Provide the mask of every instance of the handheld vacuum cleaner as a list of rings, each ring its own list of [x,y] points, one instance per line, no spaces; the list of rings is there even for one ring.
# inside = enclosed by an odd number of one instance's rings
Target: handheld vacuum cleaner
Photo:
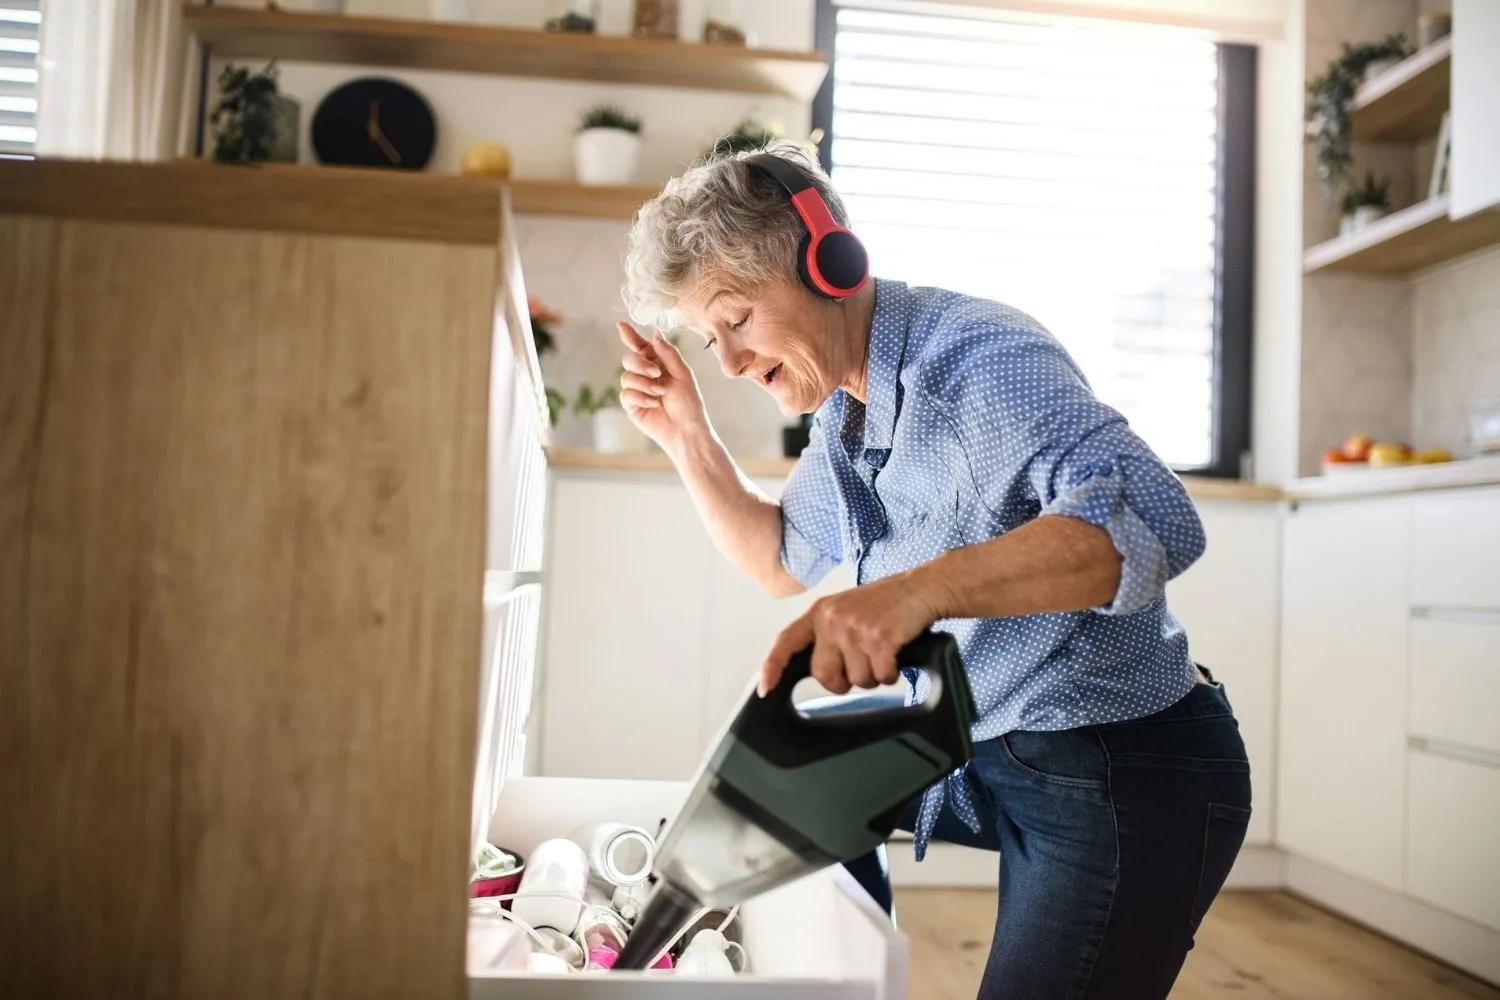
[[[902,649],[897,665],[925,672],[932,682],[928,697],[919,705],[805,717],[792,702],[793,688],[810,674],[811,649],[796,654],[774,689],[761,698],[752,692],[702,766],[685,805],[659,847],[656,859],[657,889],[639,917],[614,969],[646,969],[703,907],[728,908],[822,868],[863,855],[888,839],[909,803],[927,787],[971,759],[970,728],[976,713],[955,639],[944,633],[925,633]]]

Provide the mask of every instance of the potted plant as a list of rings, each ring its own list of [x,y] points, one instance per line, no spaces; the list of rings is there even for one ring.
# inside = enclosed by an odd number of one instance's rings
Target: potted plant
[[[1342,199],[1341,235],[1357,232],[1388,213],[1390,208],[1389,190],[1390,178],[1377,176],[1370,170],[1363,180],[1352,184]]]
[[[547,307],[541,300],[534,296],[528,296],[528,308],[534,347],[539,360],[556,349],[556,341],[551,329],[552,324],[559,322],[563,319],[562,315]]]
[[[597,389],[585,382],[580,386],[573,404],[574,415],[591,420],[594,448],[602,452],[642,452],[649,449],[650,440],[637,429],[621,407],[618,390],[613,387]]]
[[[760,149],[783,136],[783,131],[778,122],[747,116],[737,123],[730,132],[716,139],[710,147],[704,151],[702,159],[707,160],[722,156],[729,156],[742,152]]]
[[[641,119],[628,114],[618,104],[601,104],[587,110],[583,115],[574,142],[575,166],[578,182],[587,185],[626,185],[634,180],[640,152]]]
[[[1344,42],[1342,54],[1329,65],[1326,72],[1309,83],[1305,116],[1310,134],[1315,140],[1317,174],[1322,186],[1325,205],[1331,205],[1339,188],[1348,176],[1352,159],[1352,130],[1349,111],[1357,89],[1370,67],[1393,63],[1407,56],[1409,52],[1404,34],[1393,34],[1380,41],[1356,46]]]
[[[276,151],[278,136],[279,91],[275,64],[273,60],[256,74],[241,66],[225,65],[218,78],[219,98],[210,114],[210,123],[214,130],[213,158],[215,162],[240,164],[269,161]]]

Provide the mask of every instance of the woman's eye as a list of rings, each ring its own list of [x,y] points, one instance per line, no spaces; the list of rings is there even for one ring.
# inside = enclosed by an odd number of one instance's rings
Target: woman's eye
[[[704,346],[704,350],[711,350],[715,346],[717,342],[717,338],[709,338]]]
[[[744,326],[748,321],[749,317],[747,313],[746,316],[731,326],[731,330],[738,330]]]

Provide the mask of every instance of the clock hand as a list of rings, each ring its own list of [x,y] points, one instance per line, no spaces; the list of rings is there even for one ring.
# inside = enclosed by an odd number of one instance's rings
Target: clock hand
[[[367,131],[369,136],[373,141],[379,132],[378,117],[378,101],[372,101],[370,107],[370,113],[367,126]]]
[[[378,144],[393,164],[399,165],[402,161],[399,153],[388,141],[382,132],[376,127],[373,137],[374,141]]]

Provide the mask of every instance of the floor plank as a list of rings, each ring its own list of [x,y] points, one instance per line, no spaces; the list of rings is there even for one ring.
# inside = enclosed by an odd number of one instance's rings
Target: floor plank
[[[1283,892],[1233,892],[1222,895],[1208,914],[1172,995],[1172,1000],[1387,1000],[1500,1000],[1499,990]],[[973,1000],[987,955],[996,907],[996,894],[987,891],[906,889],[896,893],[899,924],[912,941],[911,1000]]]

